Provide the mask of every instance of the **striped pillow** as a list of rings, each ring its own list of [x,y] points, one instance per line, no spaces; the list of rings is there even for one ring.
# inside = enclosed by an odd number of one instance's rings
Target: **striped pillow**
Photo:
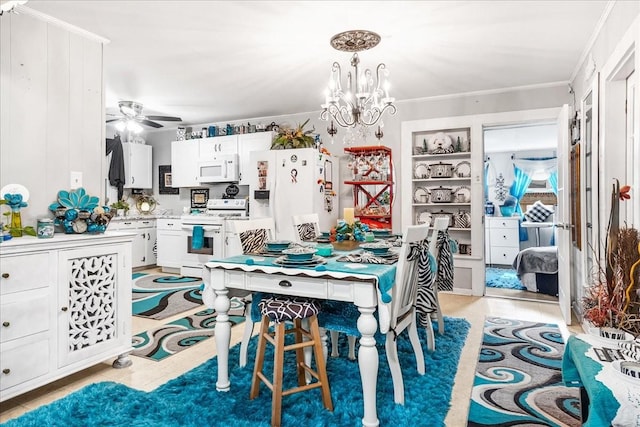
[[[545,205],[538,200],[531,206],[527,210],[524,215],[527,220],[531,222],[544,222],[553,213],[553,209]]]

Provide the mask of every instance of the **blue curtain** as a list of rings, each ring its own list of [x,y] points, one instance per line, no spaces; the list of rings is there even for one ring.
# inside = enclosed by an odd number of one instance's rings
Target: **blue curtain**
[[[484,163],[484,196],[485,202],[489,200],[489,191],[488,178],[489,166],[489,162],[487,159]]]
[[[558,172],[556,171],[552,173],[551,173],[548,180],[552,188],[552,190],[557,197],[558,191]]]
[[[526,174],[523,170],[514,165],[514,181],[511,187],[510,191],[510,195],[516,198],[517,202],[515,211],[520,214],[522,219],[522,210],[520,202],[531,182],[531,176]],[[524,241],[528,240],[528,234],[526,229],[520,226],[520,241]]]

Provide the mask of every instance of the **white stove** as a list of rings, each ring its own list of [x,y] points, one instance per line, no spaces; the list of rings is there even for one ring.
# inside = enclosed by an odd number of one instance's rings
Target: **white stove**
[[[213,258],[221,258],[225,256],[224,243],[225,221],[229,219],[248,219],[247,211],[248,203],[246,199],[209,199],[204,213],[181,215],[181,226],[185,251],[181,267],[181,275],[201,277],[203,264]]]

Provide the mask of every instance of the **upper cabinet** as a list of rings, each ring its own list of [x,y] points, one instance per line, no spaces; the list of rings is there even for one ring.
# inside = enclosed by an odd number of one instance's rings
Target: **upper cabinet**
[[[152,148],[150,145],[131,143],[122,143],[123,151],[125,174],[126,179],[124,188],[138,188],[143,189],[152,188]]]
[[[197,142],[199,146],[199,156],[201,160],[205,160],[213,158],[219,154],[233,154],[238,153],[238,139],[239,135],[227,135],[229,136],[224,136],[204,138],[193,142]]]

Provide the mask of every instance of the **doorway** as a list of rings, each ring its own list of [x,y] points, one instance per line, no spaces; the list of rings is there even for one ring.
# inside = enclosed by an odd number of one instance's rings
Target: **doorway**
[[[554,214],[557,204],[554,176],[557,171],[558,130],[556,121],[539,121],[489,125],[483,127],[485,178],[485,296],[558,303],[557,274],[551,267],[548,272],[534,271],[529,260],[544,257],[557,260],[554,235]],[[537,212],[537,207],[542,207],[540,216],[527,215],[533,220],[520,221],[522,214],[528,210]]]

